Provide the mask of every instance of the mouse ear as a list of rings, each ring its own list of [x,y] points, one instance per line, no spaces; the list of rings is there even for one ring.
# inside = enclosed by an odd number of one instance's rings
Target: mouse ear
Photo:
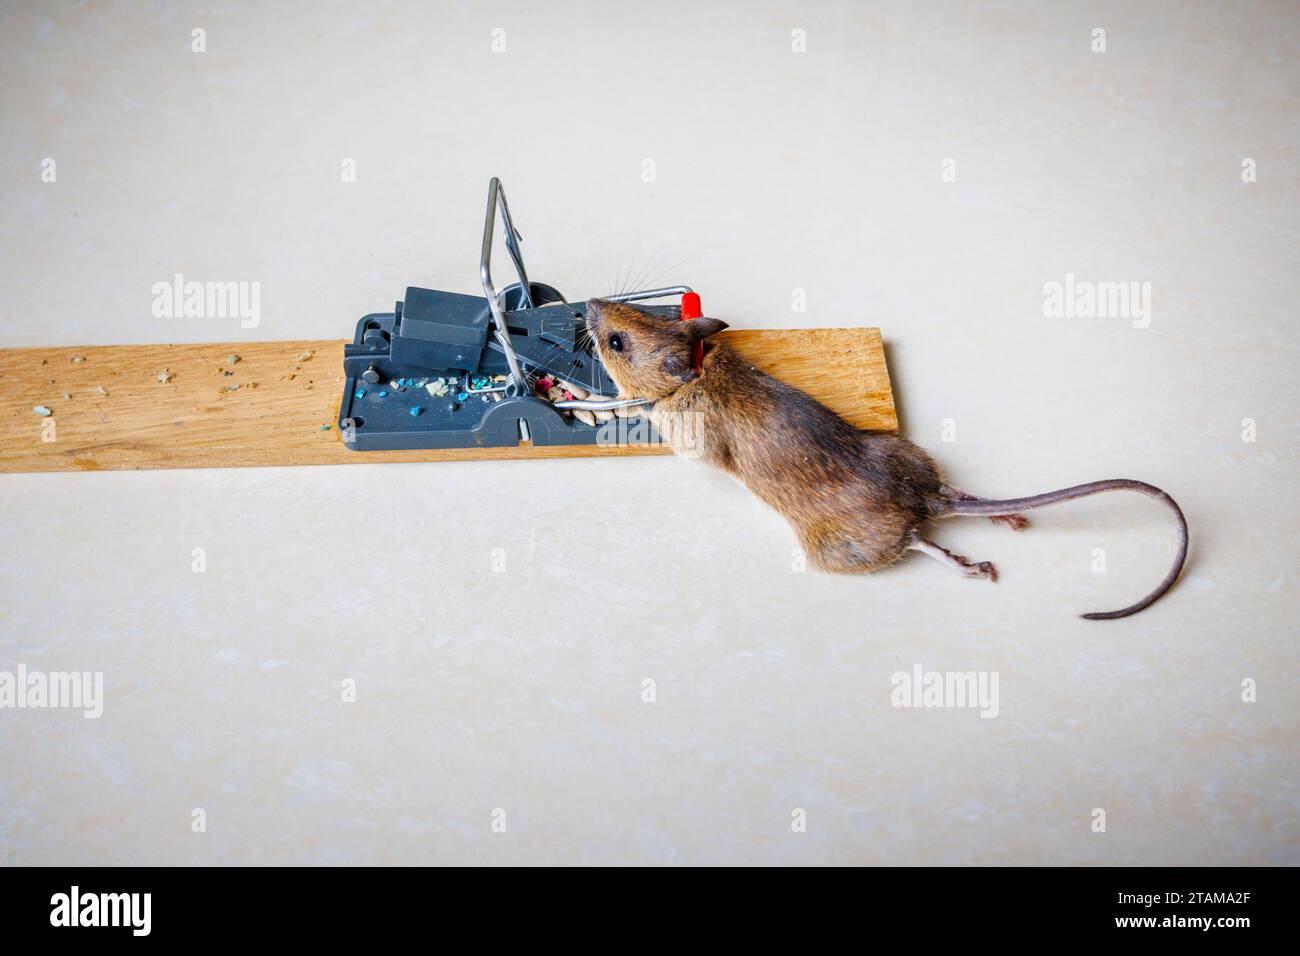
[[[705,339],[727,328],[727,323],[715,318],[701,317],[690,320],[685,323],[689,338],[696,341]]]
[[[664,358],[662,365],[664,373],[678,379],[683,383],[691,381],[696,375],[690,363],[675,354],[670,354]]]

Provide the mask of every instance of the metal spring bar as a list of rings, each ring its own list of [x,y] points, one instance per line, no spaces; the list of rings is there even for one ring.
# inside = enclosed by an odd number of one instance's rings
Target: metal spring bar
[[[608,301],[621,302],[639,301],[663,297],[671,295],[680,295],[693,292],[691,287],[682,285],[611,295],[602,297]]]
[[[518,244],[523,238],[513,223],[503,186],[497,176],[490,180],[480,264],[480,278],[493,320],[494,334],[505,355],[509,367],[514,396],[525,396],[529,394],[528,382],[512,343],[500,299],[492,280],[490,269],[496,215],[499,210],[505,229],[504,241],[515,268],[521,291],[520,308],[527,309],[533,308],[531,289]],[[568,409],[606,410],[648,404],[644,399],[610,399],[600,401],[576,400],[553,403],[556,408]],[[621,302],[640,301],[693,292],[689,286],[680,285],[611,295],[607,297],[610,301]],[[510,395],[512,388],[495,387],[475,390],[470,386],[471,377],[466,372],[464,383],[466,391],[481,392],[504,391]]]
[[[558,409],[573,409],[599,411],[613,410],[617,409],[650,404],[649,400],[632,398],[633,399],[603,399],[599,400],[583,399],[577,399],[554,402],[553,406]]]
[[[490,181],[480,265],[481,281],[493,320],[495,336],[506,357],[516,395],[528,395],[527,380],[512,344],[501,303],[492,281],[490,267],[495,219],[499,209],[505,228],[505,244],[515,266],[521,289],[521,305],[525,308],[532,308],[531,292],[518,243],[523,238],[514,226],[499,178],[493,177]]]

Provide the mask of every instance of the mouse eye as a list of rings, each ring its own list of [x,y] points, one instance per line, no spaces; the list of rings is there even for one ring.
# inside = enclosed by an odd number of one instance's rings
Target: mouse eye
[[[620,335],[615,333],[608,336],[608,344],[611,349],[616,352],[620,352],[623,351],[623,341]]]

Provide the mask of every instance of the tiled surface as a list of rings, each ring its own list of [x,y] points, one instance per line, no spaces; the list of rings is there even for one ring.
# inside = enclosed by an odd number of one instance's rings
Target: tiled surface
[[[569,5],[314,4],[275,9],[254,5],[6,5],[0,13],[0,320],[6,346],[344,337],[363,312],[386,309],[408,282],[473,292],[486,179],[507,183],[533,277],[586,297],[641,275],[698,287],[710,312],[742,327],[878,324],[884,331],[905,429],[971,491],[1014,496],[1108,475],[1142,477],[1172,491],[1192,523],[1193,558],[1177,592],[1131,621],[1088,624],[1076,612],[1126,604],[1155,583],[1172,555],[1172,525],[1154,504],[1115,495],[1046,512],[1021,536],[976,521],[942,526],[941,541],[1001,566],[998,586],[961,580],[920,556],[870,580],[794,572],[790,532],[729,479],[668,459],[2,477],[0,667],[104,672],[104,713],[0,709],[0,861],[9,863],[466,862],[1297,863],[1296,577],[1298,16],[1294,4],[876,5]],[[180,272],[190,279],[261,282],[261,321],[155,318],[151,286]],[[999,673],[999,715],[891,707],[892,673],[924,669]],[[1045,317],[1044,283],[1081,279],[1151,282],[1151,321]],[[206,29],[206,53],[190,51],[193,28]],[[792,29],[805,29],[807,53],[791,51]]]

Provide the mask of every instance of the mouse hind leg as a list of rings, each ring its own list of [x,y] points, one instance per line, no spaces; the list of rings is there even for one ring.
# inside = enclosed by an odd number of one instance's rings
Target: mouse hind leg
[[[1020,531],[1030,527],[1030,522],[1023,514],[1004,515],[992,516],[988,519],[995,524],[1002,524],[1014,531]],[[945,497],[957,500],[972,501],[978,501],[989,500],[966,492],[953,486],[944,484],[941,488],[941,494]]]
[[[996,583],[999,575],[994,565],[987,561],[974,562],[964,556],[955,554],[935,543],[924,538],[913,530],[907,548],[923,553],[958,571],[966,577],[985,578]]]

